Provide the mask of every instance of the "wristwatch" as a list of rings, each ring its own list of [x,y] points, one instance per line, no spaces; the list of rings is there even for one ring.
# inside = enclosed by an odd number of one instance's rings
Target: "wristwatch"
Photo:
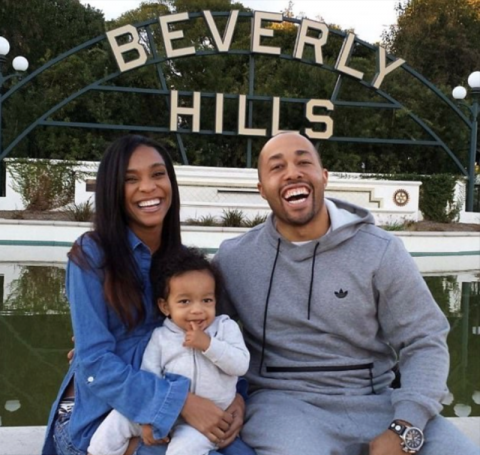
[[[418,428],[411,426],[405,424],[397,420],[395,420],[390,424],[389,429],[398,435],[402,439],[401,445],[404,452],[411,454],[416,454],[420,450],[424,443],[424,436],[422,431]]]

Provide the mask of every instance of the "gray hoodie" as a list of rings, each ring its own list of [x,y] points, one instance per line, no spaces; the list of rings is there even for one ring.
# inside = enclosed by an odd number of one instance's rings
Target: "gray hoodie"
[[[215,258],[223,273],[228,297],[220,311],[240,319],[243,325],[245,339],[251,354],[250,368],[247,376],[253,389],[266,388],[325,394],[347,394],[364,395],[381,392],[390,385],[394,377],[393,369],[398,360],[402,386],[391,394],[396,418],[403,419],[423,428],[428,420],[441,410],[440,402],[446,391],[446,381],[449,369],[449,358],[446,337],[449,330],[448,322],[438,307],[411,257],[399,239],[374,225],[374,219],[367,210],[341,200],[325,199],[332,227],[323,237],[306,244],[294,245],[276,232],[274,216],[242,236],[223,242]]]

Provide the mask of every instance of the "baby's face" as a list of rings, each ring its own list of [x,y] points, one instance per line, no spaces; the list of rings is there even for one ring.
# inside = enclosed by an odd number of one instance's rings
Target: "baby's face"
[[[190,271],[171,278],[169,282],[170,291],[167,300],[159,299],[159,305],[160,309],[166,316],[170,316],[172,321],[184,330],[191,330],[191,322],[195,322],[201,330],[205,330],[213,321],[215,317],[215,307],[216,303],[215,294],[215,280],[209,271],[205,270],[199,271]]]

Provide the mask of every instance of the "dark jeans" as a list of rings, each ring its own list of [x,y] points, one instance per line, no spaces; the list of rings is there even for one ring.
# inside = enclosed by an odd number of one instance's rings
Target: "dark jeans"
[[[245,444],[240,438],[236,438],[234,442],[227,447],[218,451],[210,452],[210,455],[221,455],[219,454],[228,455],[256,455],[255,451]],[[134,455],[165,455],[166,451],[166,445],[158,446],[145,446],[141,443]]]
[[[73,447],[68,429],[70,420],[71,412],[61,414],[58,414],[54,425],[54,439],[56,450],[58,455],[85,455],[87,454]],[[210,452],[210,455],[256,455],[254,450],[245,444],[240,438],[236,438],[234,442],[227,447],[217,452]],[[156,446],[144,446],[141,442],[134,455],[165,455],[167,446],[166,445]]]
[[[57,414],[57,416],[54,424],[53,437],[56,450],[58,455],[86,455],[86,453],[78,450],[72,444],[69,431],[68,430],[71,416],[71,412],[61,414]]]

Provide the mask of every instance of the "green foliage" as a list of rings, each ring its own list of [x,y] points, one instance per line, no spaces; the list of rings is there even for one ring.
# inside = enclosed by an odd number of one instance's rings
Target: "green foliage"
[[[257,214],[249,220],[242,211],[237,209],[228,209],[224,210],[220,220],[218,220],[214,215],[205,215],[198,218],[190,218],[185,221],[186,225],[198,226],[217,227],[221,226],[224,227],[253,227],[266,221],[268,215]]]
[[[27,57],[30,63],[28,71],[30,74],[44,64],[84,42],[104,33],[105,27],[103,13],[76,0],[31,0],[27,1],[4,0],[0,1],[0,17],[9,17],[8,21],[0,21],[0,35],[6,37],[12,45],[5,68],[11,68],[9,59],[21,54]],[[103,76],[109,67],[110,54],[105,45],[97,45],[73,55],[39,75],[9,98],[3,106],[3,147],[7,146],[32,123],[58,103],[89,84]],[[97,160],[103,152],[106,143],[119,133],[109,133],[99,130],[88,132],[84,130],[47,127],[49,128],[36,128],[16,146],[11,156],[36,158],[77,159],[87,158],[91,160]],[[90,92],[72,102],[51,116],[48,120],[69,121],[88,121],[99,123],[108,120],[101,103],[97,101],[95,93]],[[8,90],[15,82],[15,78],[7,82],[3,88]]]
[[[243,224],[244,227],[248,227],[250,228],[263,223],[267,220],[268,216],[269,215],[256,214],[253,218],[249,219],[244,219]]]
[[[207,215],[197,218],[191,218],[187,219],[185,223],[186,225],[199,226],[219,226],[220,224],[216,217],[212,215]]]
[[[408,230],[408,227],[412,225],[412,222],[396,221],[380,226],[385,230],[388,231],[403,231]]]
[[[30,160],[21,159],[9,162],[8,171],[12,178],[12,186],[14,190],[20,194],[26,209],[42,211],[50,210],[64,206],[72,202],[74,198],[75,186],[75,174],[72,167],[74,163],[68,162],[59,162],[47,160]]]
[[[223,211],[221,218],[221,225],[225,227],[243,227],[244,223],[245,217],[244,213],[240,210],[236,209],[228,209]]]
[[[445,174],[436,175],[422,176],[422,186],[420,189],[420,208],[424,216],[428,220],[449,223],[457,219],[459,212],[459,206],[454,199],[454,192],[457,176]]]
[[[414,68],[428,79],[438,85],[446,85],[452,88],[464,81],[480,61],[480,49],[478,45],[480,38],[480,0],[405,0],[398,3],[397,10],[398,20],[383,37],[384,43],[393,54],[403,58]]]
[[[455,221],[459,215],[460,205],[459,201],[454,201],[454,195],[455,187],[458,176],[449,174],[422,175],[418,174],[377,174],[375,175],[362,175],[363,178],[390,180],[421,181],[419,200],[419,207],[422,212],[425,219],[431,221],[443,223],[449,223]]]
[[[10,0],[1,0],[0,5],[0,17],[4,20],[0,21],[0,34],[9,40],[11,47],[9,58],[13,58],[17,55],[23,55],[28,58],[30,65],[29,71],[37,69],[42,59],[47,55],[54,57],[104,32],[104,18],[102,12],[88,5],[84,5],[77,0],[30,0],[26,1]]]
[[[93,205],[90,199],[86,201],[78,204],[72,203],[66,208],[66,212],[69,217],[72,221],[85,222],[93,221],[94,214],[94,210]]]

